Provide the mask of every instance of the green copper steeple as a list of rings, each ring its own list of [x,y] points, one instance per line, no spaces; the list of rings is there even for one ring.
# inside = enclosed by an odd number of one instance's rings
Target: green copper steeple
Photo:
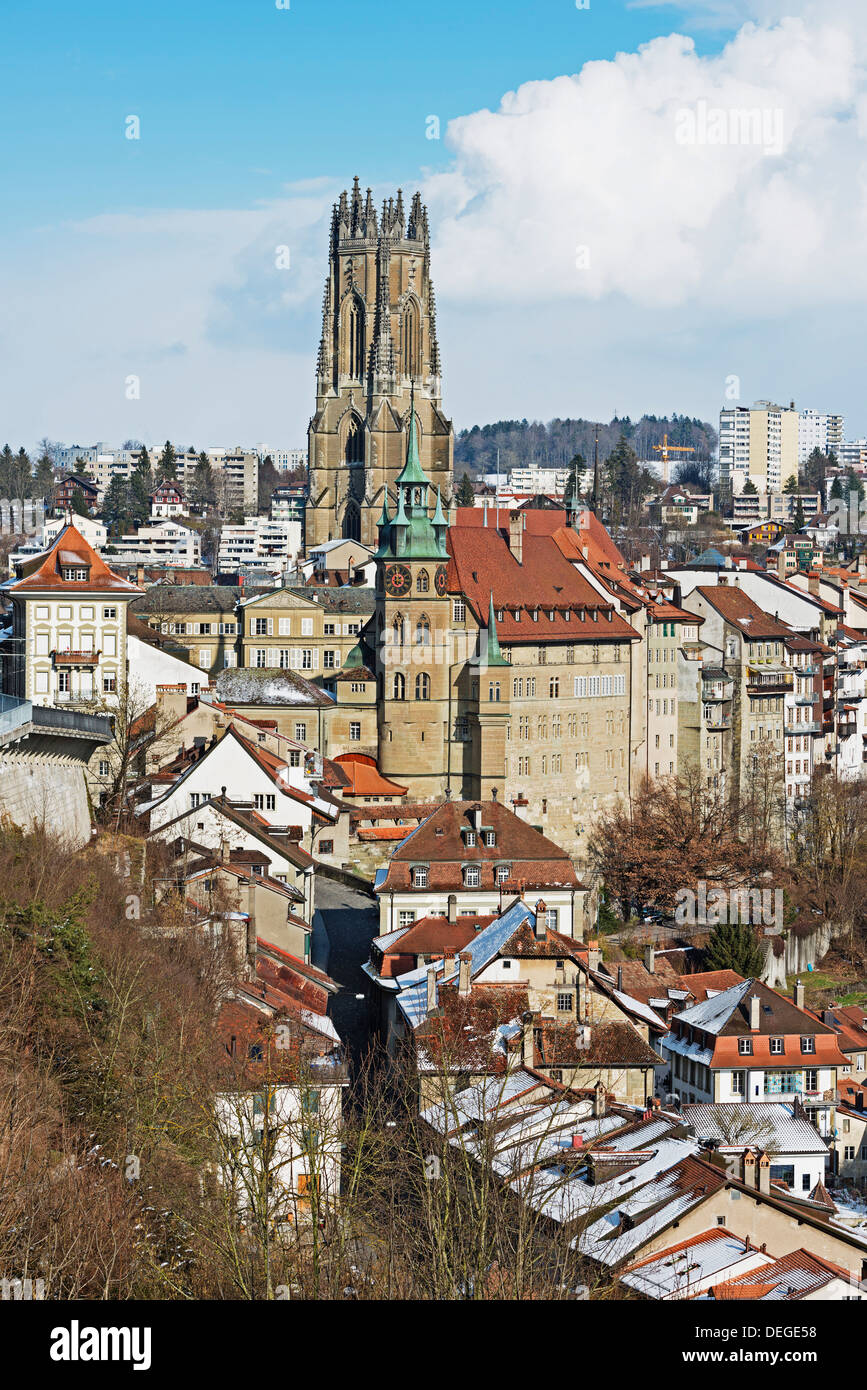
[[[486,642],[486,655],[484,664],[488,666],[506,666],[510,664],[502,654],[500,647],[496,630],[495,615],[492,592],[490,598]]]
[[[397,494],[397,506],[394,517],[389,520],[386,500],[379,524],[379,547],[376,558],[400,558],[447,559],[446,534],[448,523],[443,513],[439,494],[433,519],[429,514],[428,496],[431,486],[421,464],[418,439],[418,426],[412,395],[405,464],[396,480]]]

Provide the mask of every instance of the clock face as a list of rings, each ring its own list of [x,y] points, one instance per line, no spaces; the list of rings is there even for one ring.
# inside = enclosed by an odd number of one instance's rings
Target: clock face
[[[409,592],[411,587],[411,573],[407,565],[401,564],[389,564],[385,570],[385,586],[388,593],[399,597]]]
[[[440,565],[436,568],[434,583],[437,594],[441,596],[445,594],[447,586],[447,569],[445,565]]]

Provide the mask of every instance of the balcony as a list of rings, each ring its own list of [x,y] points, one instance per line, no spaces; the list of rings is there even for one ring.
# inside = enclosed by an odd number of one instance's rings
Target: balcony
[[[51,654],[55,667],[95,667],[99,661],[100,653],[92,651],[77,651],[69,650],[59,651],[55,650]]]
[[[784,724],[784,734],[787,738],[789,736],[810,735],[817,735],[822,733],[822,725],[821,721],[816,721],[811,721],[793,724]]]
[[[731,729],[732,725],[732,716],[723,714],[714,714],[705,721],[705,727],[708,732],[721,731],[725,731]]]
[[[793,674],[791,668],[765,668],[748,665],[747,685],[748,689],[760,691],[764,693],[776,691],[783,692],[793,689]]]

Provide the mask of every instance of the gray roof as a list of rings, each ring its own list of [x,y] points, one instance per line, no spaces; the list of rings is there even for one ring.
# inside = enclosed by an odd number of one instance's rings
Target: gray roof
[[[226,668],[218,674],[216,681],[217,697],[220,701],[229,704],[275,706],[332,706],[335,702],[332,696],[294,671],[287,669],[263,668]]]
[[[310,585],[292,586],[292,593],[313,602],[329,612],[339,612],[363,616],[373,614],[375,606],[375,594],[372,588],[360,586],[350,586],[334,587]]]
[[[235,586],[213,585],[155,585],[147,589],[143,597],[132,600],[131,608],[134,613],[154,613],[170,615],[193,612],[233,613],[241,590]]]
[[[718,1032],[726,1023],[734,1010],[752,987],[753,981],[748,979],[677,1014],[677,1018],[690,1025],[712,1034]]]
[[[716,1139],[726,1148],[755,1147],[774,1150],[780,1153],[827,1154],[827,1145],[812,1124],[805,1119],[796,1117],[792,1105],[779,1102],[738,1103],[713,1104],[705,1103],[683,1105],[683,1116],[693,1126],[699,1138]]]

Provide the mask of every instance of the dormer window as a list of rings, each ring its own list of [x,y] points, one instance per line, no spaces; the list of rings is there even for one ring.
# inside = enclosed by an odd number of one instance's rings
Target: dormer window
[[[463,878],[464,886],[470,888],[476,888],[480,887],[481,875],[480,865],[464,865],[463,874]]]
[[[474,847],[477,843],[475,830],[467,829],[465,832],[465,843],[467,847]]]
[[[68,566],[62,566],[62,577],[64,581],[75,582],[87,582],[89,575],[89,567],[83,566],[78,567]]]
[[[738,1038],[738,1051],[740,1055],[752,1055],[753,1051],[752,1038]]]
[[[412,886],[418,888],[426,888],[428,885],[428,865],[416,866],[412,869]]]
[[[494,830],[490,829],[485,829],[482,833],[483,844],[488,847],[492,847],[496,845],[496,834]]]
[[[506,864],[496,865],[495,874],[495,879],[498,884],[506,883],[511,875],[511,866]]]

